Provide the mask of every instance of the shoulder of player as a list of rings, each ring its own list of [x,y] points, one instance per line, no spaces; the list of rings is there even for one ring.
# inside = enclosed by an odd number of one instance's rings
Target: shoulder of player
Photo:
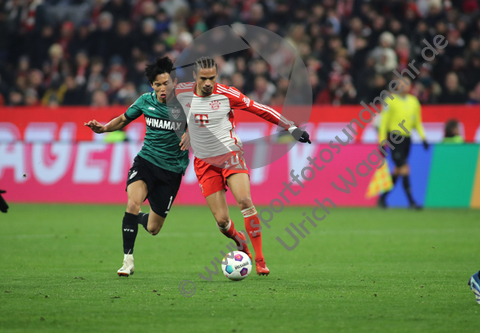
[[[130,107],[135,106],[141,108],[144,104],[148,103],[148,99],[151,98],[152,94],[152,93],[155,94],[155,92],[148,92],[139,96],[131,106],[130,104]]]
[[[177,93],[182,92],[189,91],[193,90],[193,88],[195,84],[195,82],[184,82],[180,83],[175,86],[175,91],[176,89]]]
[[[154,91],[150,91],[152,92],[147,92],[140,95],[136,102],[142,102],[144,103],[148,101],[156,98],[155,93]]]
[[[409,94],[408,96],[410,100],[416,104],[420,105],[420,103],[418,99],[415,95]]]
[[[219,94],[223,95],[229,98],[230,99],[239,99],[241,98],[241,94],[240,91],[233,87],[232,87],[222,84],[217,83],[216,86],[216,93]]]

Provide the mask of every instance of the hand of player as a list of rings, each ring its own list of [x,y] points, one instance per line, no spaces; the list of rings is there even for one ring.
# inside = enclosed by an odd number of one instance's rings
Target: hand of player
[[[0,190],[0,211],[6,214],[9,207],[8,205],[1,195],[2,193],[6,193],[6,191],[4,190]]]
[[[99,134],[102,133],[106,132],[106,127],[95,120],[93,120],[83,124],[86,126],[92,129],[94,132]]]
[[[179,147],[180,145],[182,151],[184,151],[189,150],[190,146],[190,138],[188,132],[186,132],[182,135],[181,142],[179,143]]]
[[[298,141],[303,143],[307,143],[311,144],[311,142],[309,138],[309,134],[305,131],[302,130],[298,128],[295,128],[291,133],[294,138]]]
[[[428,142],[425,140],[423,140],[423,145],[425,150],[428,150],[429,146]]]

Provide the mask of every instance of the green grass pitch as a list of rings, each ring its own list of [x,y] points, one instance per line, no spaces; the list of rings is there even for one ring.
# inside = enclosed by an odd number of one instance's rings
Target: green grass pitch
[[[122,262],[121,222],[125,206],[75,205],[17,205],[11,205],[10,213],[0,215],[0,332],[312,332],[470,332],[478,328],[480,308],[467,285],[468,278],[479,269],[480,212],[473,210],[428,209],[423,211],[360,209],[333,209],[330,215],[315,228],[308,225],[310,233],[289,253],[275,239],[278,235],[291,242],[284,229],[291,222],[300,223],[304,212],[312,208],[288,207],[271,222],[272,228],[263,232],[264,253],[271,273],[267,278],[253,274],[243,281],[233,283],[218,273],[210,282],[200,279],[199,273],[206,274],[204,268],[227,245],[227,239],[220,234],[208,209],[204,207],[174,207],[161,233],[154,237],[139,229],[135,251],[135,274],[128,278],[120,278],[115,274]],[[183,280],[192,280],[197,288],[193,297],[181,296],[178,284]],[[243,226],[243,220],[237,208],[231,207],[232,218],[238,226]]]

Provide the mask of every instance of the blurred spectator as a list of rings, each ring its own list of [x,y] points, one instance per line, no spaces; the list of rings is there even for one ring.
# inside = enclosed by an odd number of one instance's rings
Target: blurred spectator
[[[72,39],[69,44],[69,54],[74,58],[79,52],[83,52],[87,54],[93,54],[94,50],[93,51],[94,44],[93,37],[90,31],[90,21],[83,21],[74,35]]]
[[[416,81],[414,81],[411,93],[418,98],[421,104],[433,104],[437,103],[442,91],[441,86],[436,82],[434,80],[431,75],[432,67],[429,63],[424,63],[420,68],[420,73]]]
[[[94,107],[105,107],[109,105],[108,102],[108,98],[106,94],[106,93],[101,90],[97,90],[93,92],[91,104],[90,105]]]
[[[452,144],[459,144],[465,142],[460,134],[459,124],[457,120],[453,119],[448,121],[445,125],[445,134],[444,138],[443,143]]]
[[[444,104],[455,104],[466,103],[467,99],[464,89],[459,85],[458,78],[457,74],[453,72],[449,72],[445,80],[445,88],[441,95],[439,99],[439,103]]]
[[[407,67],[410,60],[410,44],[408,38],[404,35],[398,35],[396,43],[395,52],[398,58],[398,69],[400,72]]]
[[[468,90],[472,90],[480,80],[480,52],[475,52],[477,53],[472,54],[466,71],[466,81],[467,79],[466,87]]]
[[[112,51],[112,47],[114,39],[113,24],[113,17],[111,13],[107,12],[102,12],[99,17],[98,29],[93,33],[92,38],[92,43],[96,46],[91,49],[92,55],[98,56],[104,59],[109,59]]]
[[[108,97],[109,103],[110,104],[120,104],[120,102],[118,98],[118,94],[123,87],[124,83],[124,79],[122,74],[119,72],[113,72],[111,73],[110,73],[107,79],[108,85],[109,83],[109,88],[106,92]]]
[[[340,104],[340,100],[342,93],[339,89],[341,86],[342,78],[341,80],[341,75],[335,72],[332,72],[326,88],[324,88],[314,101],[315,104],[327,104],[338,105]]]
[[[413,59],[418,64],[425,62],[421,54],[425,40],[432,43],[435,35],[444,35],[448,41],[448,46],[423,68],[412,86],[412,92],[423,103],[477,103],[480,78],[480,22],[478,1],[404,0],[400,1],[304,0],[298,2],[284,1],[236,1],[138,0],[92,0],[88,1],[66,0],[8,0],[0,3],[0,102],[9,105],[35,104],[34,95],[44,105],[90,104],[95,99],[103,106],[105,94],[109,104],[128,104],[134,96],[152,89],[144,74],[146,63],[167,54],[176,60],[186,60],[193,55],[192,51],[181,53],[192,40],[207,30],[223,25],[230,25],[240,32],[244,23],[264,27],[286,39],[306,65],[315,103],[339,104],[367,102],[388,86],[393,70],[403,71]],[[219,81],[234,85],[242,92],[278,104],[285,99],[289,83],[284,77],[289,72],[294,59],[258,36],[244,36],[251,47],[246,50],[239,50],[216,58],[220,71]],[[274,55],[264,61],[265,47],[275,48]],[[186,79],[187,69],[178,68],[177,75]],[[209,50],[200,47],[193,51],[201,55]]]
[[[135,86],[133,82],[127,82],[118,92],[116,98],[119,104],[126,105],[130,105],[134,103],[139,96],[139,95],[136,90]]]
[[[132,9],[129,1],[125,0],[109,0],[103,7],[101,10],[102,11],[111,13],[115,21],[122,20],[129,20],[131,17]]]
[[[480,103],[480,81],[471,92],[470,90],[469,96],[469,100],[468,98],[467,104],[472,105],[479,105]]]
[[[104,81],[104,74],[103,76],[104,66],[103,61],[102,59],[97,57],[92,59],[90,67],[90,74],[87,81],[87,91],[91,93],[96,90],[101,89]]]
[[[135,42],[135,39],[131,31],[131,23],[126,20],[120,20],[117,24],[116,29],[116,33],[113,39],[111,51],[112,55],[120,56],[123,62],[128,62],[131,60],[131,53],[132,46]]]
[[[240,92],[245,93],[244,86],[245,83],[244,78],[242,74],[238,72],[237,72],[232,75],[232,86],[233,86],[239,90]]]
[[[1,74],[0,75],[0,98],[2,102],[1,105],[8,104],[9,91],[8,88],[7,84],[3,81]]]
[[[54,107],[61,105],[63,101],[63,97],[67,88],[67,86],[63,84],[59,78],[53,80],[49,87],[46,91],[42,99],[42,105],[47,106],[56,106]]]
[[[46,80],[48,86],[53,81],[57,81],[61,79],[60,75],[61,67],[63,59],[63,49],[60,44],[54,43],[49,49],[49,61],[45,63],[43,69],[46,76],[45,80]]]
[[[397,60],[397,56],[392,48],[395,42],[395,38],[393,34],[389,32],[385,32],[380,35],[379,39],[380,45],[373,50],[372,55],[376,61],[375,69],[378,74],[384,74],[389,73],[396,69],[398,64]]]
[[[44,85],[43,74],[40,70],[36,69],[33,69],[29,74],[29,88],[34,89],[37,94],[37,98],[41,99],[43,96],[46,90]]]
[[[62,48],[63,49],[63,53],[67,59],[70,58],[69,50],[69,46],[73,38],[74,34],[74,28],[75,28],[73,23],[69,21],[67,21],[62,24],[60,32],[60,37],[57,42]]]
[[[154,43],[157,36],[155,32],[155,20],[151,18],[146,18],[142,23],[141,30],[136,39],[135,43],[139,50],[145,54],[152,53],[152,47]]]
[[[30,59],[32,59],[32,65],[36,68],[40,68],[49,57],[49,50],[51,45],[55,43],[56,39],[52,25],[46,25],[41,28],[39,33],[35,32],[35,34],[31,44],[31,48],[29,50]]]
[[[81,88],[79,87],[78,86],[74,76],[70,75],[65,78],[64,88],[65,90],[62,101],[62,105],[70,106],[75,105],[83,105],[84,103],[84,97],[83,99],[84,94]]]
[[[9,105],[14,106],[19,106],[24,105],[24,100],[23,96],[21,92],[17,90],[12,90],[9,95]]]
[[[254,85],[254,91],[250,94],[250,98],[255,101],[262,104],[269,104],[272,97],[276,90],[275,86],[270,82],[266,78],[266,77],[262,75],[255,76]]]
[[[39,101],[37,92],[33,89],[32,88],[28,88],[25,92],[25,105],[28,106],[37,106],[40,104]]]

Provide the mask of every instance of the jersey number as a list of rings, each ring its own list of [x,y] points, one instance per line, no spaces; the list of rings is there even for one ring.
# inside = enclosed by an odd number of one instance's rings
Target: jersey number
[[[244,169],[245,162],[243,158],[244,157],[240,157],[239,159],[238,155],[233,155],[235,156],[231,156],[230,163],[232,164],[229,164],[229,160],[225,161],[225,168],[227,169],[236,165],[235,169]],[[244,163],[242,164],[240,163],[240,159]]]

